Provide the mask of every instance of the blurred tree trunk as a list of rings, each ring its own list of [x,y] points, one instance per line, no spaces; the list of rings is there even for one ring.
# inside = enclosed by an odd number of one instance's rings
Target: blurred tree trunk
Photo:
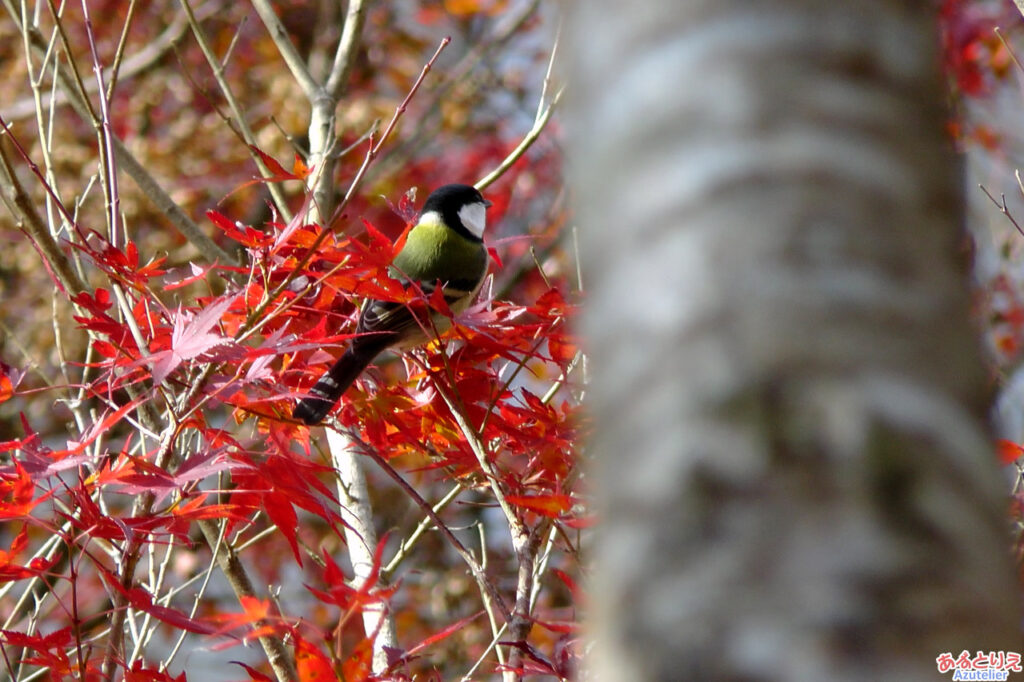
[[[935,680],[938,653],[1017,649],[1018,595],[1010,562],[1005,497],[985,431],[986,377],[970,322],[962,255],[960,175],[944,134],[944,96],[938,71],[935,4],[899,1],[584,0],[570,9],[573,157],[591,305],[585,331],[592,351],[595,470],[601,522],[596,552],[594,672],[600,680]]]

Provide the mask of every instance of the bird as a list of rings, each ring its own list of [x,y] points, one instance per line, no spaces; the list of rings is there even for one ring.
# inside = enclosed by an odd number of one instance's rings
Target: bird
[[[449,309],[456,314],[465,310],[477,295],[485,279],[489,258],[483,239],[486,223],[486,211],[492,204],[474,187],[461,184],[447,184],[434,190],[427,198],[415,224],[408,232],[405,243],[392,262],[389,273],[407,288],[416,286],[428,297],[440,286]],[[293,410],[293,418],[310,426],[321,423],[347,390],[369,364],[385,349],[407,350],[426,343],[451,324],[447,317],[436,313],[431,320],[418,319],[407,304],[369,299],[361,306],[355,336],[343,354],[309,391]]]

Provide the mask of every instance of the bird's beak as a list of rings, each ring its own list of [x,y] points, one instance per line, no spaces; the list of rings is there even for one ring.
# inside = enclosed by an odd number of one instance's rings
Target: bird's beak
[[[491,208],[489,207],[493,206],[493,202],[485,199],[484,202],[484,204],[486,208]]]

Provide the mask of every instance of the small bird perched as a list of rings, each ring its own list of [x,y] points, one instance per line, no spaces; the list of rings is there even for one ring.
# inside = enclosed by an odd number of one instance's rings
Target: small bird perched
[[[427,198],[416,224],[409,232],[404,245],[393,261],[390,273],[407,287],[416,285],[429,297],[439,282],[446,302],[453,313],[460,313],[472,302],[484,280],[488,263],[488,255],[482,239],[486,224],[486,210],[491,204],[472,185],[450,184],[436,189]],[[310,396],[299,401],[292,416],[310,426],[322,421],[349,387],[378,354],[388,348],[405,349],[426,343],[432,337],[426,333],[434,327],[441,332],[449,325],[447,318],[436,314],[433,321],[418,319],[406,304],[368,299],[361,308],[355,337],[347,350],[310,390]]]

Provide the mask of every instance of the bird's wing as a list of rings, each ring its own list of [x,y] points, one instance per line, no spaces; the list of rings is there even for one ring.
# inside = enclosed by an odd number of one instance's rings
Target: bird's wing
[[[387,334],[400,338],[413,329],[419,330],[419,324],[407,304],[389,301],[367,300],[364,304],[360,315],[357,332],[375,334]]]
[[[361,311],[357,332],[374,336],[380,337],[387,335],[389,345],[400,344],[411,339],[433,336],[432,325],[429,314],[429,305],[423,298],[404,303],[375,300],[370,299],[365,302]],[[446,303],[453,305],[470,295],[474,294],[477,288],[473,282],[462,282],[456,281],[444,285],[443,292]],[[425,298],[429,298],[435,290],[437,282],[418,281],[418,284]],[[407,289],[412,285],[408,280],[403,280]]]

